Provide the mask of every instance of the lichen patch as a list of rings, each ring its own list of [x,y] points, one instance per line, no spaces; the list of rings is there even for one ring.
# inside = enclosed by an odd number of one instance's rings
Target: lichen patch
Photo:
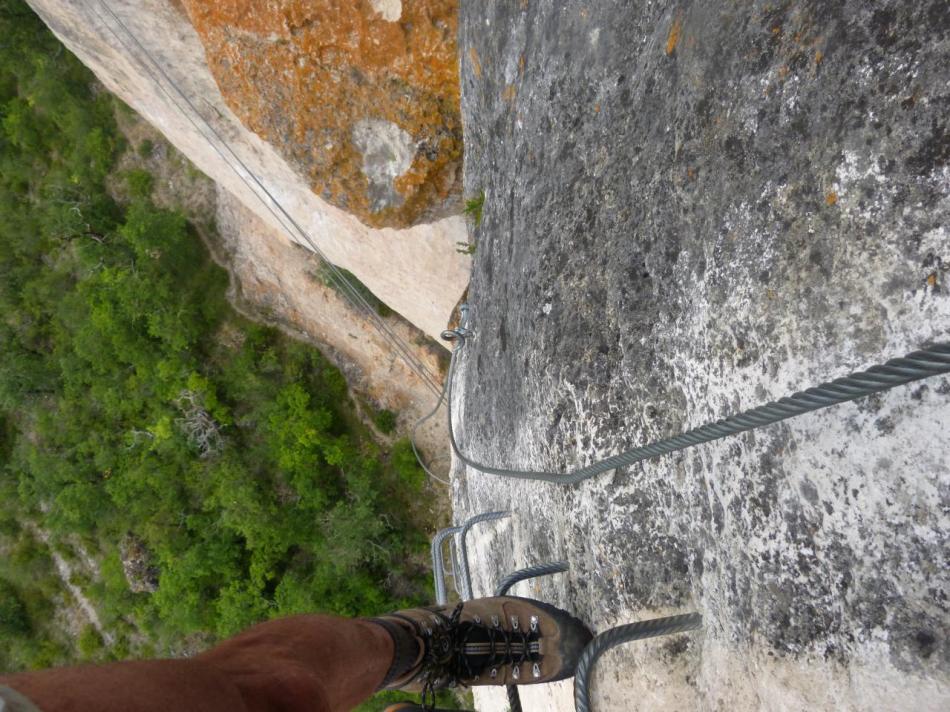
[[[258,4],[245,0],[182,0],[205,48],[208,64],[228,105],[247,127],[274,146],[307,180],[315,194],[373,227],[405,227],[461,212],[461,189],[459,169],[462,151],[457,49],[457,4],[448,0],[374,0],[370,3],[354,3],[347,0],[277,0]],[[415,148],[410,166],[384,191],[366,170],[365,154],[354,142],[358,124],[370,116],[401,128]],[[405,150],[393,152],[393,159],[405,158]]]

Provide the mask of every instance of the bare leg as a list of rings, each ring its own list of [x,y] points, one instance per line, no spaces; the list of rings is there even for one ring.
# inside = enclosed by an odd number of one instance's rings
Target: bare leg
[[[394,642],[384,628],[367,621],[312,615],[277,620],[259,624],[193,659],[124,662],[105,665],[61,668],[0,677],[0,682],[24,694],[44,712],[165,712],[169,710],[208,712],[345,712],[372,694],[384,679],[393,660]]]

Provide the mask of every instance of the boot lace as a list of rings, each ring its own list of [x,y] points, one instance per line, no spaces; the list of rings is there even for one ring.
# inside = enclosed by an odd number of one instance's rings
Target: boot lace
[[[422,664],[422,705],[424,710],[434,710],[436,691],[450,687],[463,686],[480,676],[485,670],[507,665],[520,665],[526,662],[536,662],[539,658],[536,645],[532,646],[534,636],[527,632],[489,625],[471,620],[460,621],[464,603],[460,602],[449,617],[440,612],[433,612],[433,626],[424,628],[416,624],[417,632],[424,642],[425,647]]]

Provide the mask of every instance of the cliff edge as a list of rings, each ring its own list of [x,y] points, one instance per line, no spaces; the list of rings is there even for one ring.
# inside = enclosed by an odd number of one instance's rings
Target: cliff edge
[[[206,35],[199,35],[183,5],[175,0],[91,0],[29,0],[30,4],[69,49],[91,68],[105,85],[161,131],[193,163],[276,230],[282,221],[246,174],[255,176],[308,234],[329,261],[354,273],[376,296],[431,337],[438,337],[467,284],[470,259],[457,251],[457,243],[467,240],[463,218],[451,215],[459,204],[452,140],[426,144],[421,126],[450,126],[449,136],[461,131],[451,118],[452,86],[443,87],[449,109],[406,127],[420,136],[398,127],[387,115],[373,113],[373,98],[368,94],[365,117],[354,117],[349,129],[350,197],[340,190],[312,192],[318,182],[301,157],[305,154],[319,158],[320,150],[286,149],[293,131],[282,125],[243,124],[252,112],[245,100],[223,96],[210,64],[220,68],[220,41],[207,45],[211,18],[199,12],[200,2],[187,3]],[[372,4],[362,3],[364,14],[376,13],[368,26],[397,22],[403,10],[385,2],[378,13]],[[373,194],[392,209],[375,219],[371,210]],[[326,146],[300,126],[294,129],[303,140]],[[247,169],[239,167],[215,134],[241,159]],[[233,3],[215,3],[221,12],[240,9]],[[171,85],[176,86],[193,105],[184,104]],[[333,15],[322,14],[310,19],[332,21]],[[288,0],[278,4],[291,12],[293,3]],[[379,229],[366,223],[398,225]],[[276,141],[270,144],[253,130]],[[161,69],[149,64],[152,57]]]

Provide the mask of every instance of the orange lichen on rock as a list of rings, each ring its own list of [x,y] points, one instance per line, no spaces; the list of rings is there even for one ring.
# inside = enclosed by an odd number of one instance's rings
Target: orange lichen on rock
[[[838,200],[838,195],[834,190],[826,194],[825,201],[828,206],[833,206],[837,204]]]
[[[316,194],[374,227],[404,227],[460,212],[462,135],[457,50],[457,2],[445,0],[181,0],[204,45],[209,65],[228,105],[248,127],[271,144],[306,176]]]
[[[676,48],[679,41],[682,25],[682,16],[678,12],[674,19],[669,32],[665,50],[666,55],[672,55]]]
[[[472,71],[476,78],[480,79],[482,75],[481,65],[476,48],[473,46],[469,48],[469,55],[472,66]]]

